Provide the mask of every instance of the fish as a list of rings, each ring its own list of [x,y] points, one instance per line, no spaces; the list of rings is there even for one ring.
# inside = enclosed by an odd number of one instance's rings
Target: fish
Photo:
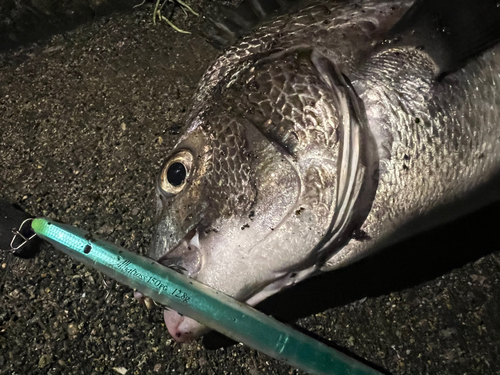
[[[156,226],[149,256],[167,267],[174,267],[192,278],[252,306],[270,296],[309,277],[344,267],[388,246],[498,200],[500,161],[500,9],[494,1],[477,2],[465,0],[435,2],[428,0],[326,0],[301,2],[248,0],[235,10],[225,10],[226,19],[212,21],[215,43],[233,43],[212,64],[201,79],[187,115],[184,131],[167,157],[158,176],[156,190]],[[205,333],[208,328],[167,308],[164,313],[165,324],[175,340],[185,343]]]

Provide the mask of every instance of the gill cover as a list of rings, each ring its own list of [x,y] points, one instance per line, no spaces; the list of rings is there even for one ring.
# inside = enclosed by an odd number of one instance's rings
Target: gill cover
[[[308,226],[307,215],[314,211],[316,230],[321,234],[303,257],[301,262],[292,267],[280,270],[287,273],[305,270],[304,279],[319,268],[351,239],[353,231],[360,228],[369,212],[376,192],[378,181],[378,157],[376,145],[368,126],[364,107],[346,75],[341,72],[335,62],[316,49],[299,46],[283,50],[270,51],[247,59],[247,72],[240,71],[241,78],[231,75],[233,81],[243,81],[255,91],[248,95],[252,106],[239,103],[244,115],[264,134],[288,154],[290,162],[298,172],[301,181],[296,210],[306,216],[306,220],[299,221],[299,225]],[[273,88],[266,88],[266,75],[270,75],[273,82],[285,81],[279,94],[273,94]],[[292,231],[295,235],[307,237],[304,230],[296,227]],[[280,67],[275,66],[277,61],[286,61]],[[289,229],[293,223],[282,224]],[[295,87],[287,92],[287,85]],[[311,244],[303,242],[302,246],[307,247]],[[290,111],[288,104],[295,106]],[[266,102],[270,109],[264,109]],[[301,115],[294,116],[294,110]],[[301,79],[296,77],[305,74]]]
[[[340,72],[336,65],[328,58],[315,50],[312,55],[312,60],[322,79],[335,94],[335,104],[340,109],[341,115],[339,127],[340,141],[340,149],[338,161],[338,178],[337,183],[335,212],[328,230],[323,239],[317,246],[317,250],[324,262],[349,241],[354,230],[359,229],[370,211],[375,195],[378,183],[378,157],[376,144],[368,126],[364,105],[346,76]]]

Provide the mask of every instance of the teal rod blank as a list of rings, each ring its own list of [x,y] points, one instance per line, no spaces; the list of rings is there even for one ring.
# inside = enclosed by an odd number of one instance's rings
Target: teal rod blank
[[[169,307],[237,341],[245,344],[268,355],[311,374],[360,375],[380,375],[381,373],[342,353],[321,343],[258,311],[249,306],[166,267],[148,258],[124,249],[93,236],[82,230],[46,219],[39,218],[32,221],[32,228],[39,236],[69,256],[140,292],[156,301]]]

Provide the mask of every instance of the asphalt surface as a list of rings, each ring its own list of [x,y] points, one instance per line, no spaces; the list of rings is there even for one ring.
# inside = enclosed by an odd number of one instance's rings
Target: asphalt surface
[[[155,176],[178,135],[198,81],[210,62],[220,53],[198,36],[179,34],[167,26],[151,24],[152,3],[130,12],[112,13],[35,43],[27,44],[0,53],[0,197],[18,205],[30,216],[43,216],[83,228],[128,248],[145,254],[151,240],[153,209],[152,198]],[[445,375],[500,374],[500,239],[498,235],[499,205],[494,205],[456,222],[409,240],[354,266],[310,280],[260,305],[261,309],[390,374],[441,374]],[[127,374],[299,374],[299,371],[214,333],[191,344],[178,344],[168,336],[159,307],[148,310],[134,299],[132,291],[108,280],[45,245],[37,256],[24,260],[0,251],[0,374],[119,374],[127,370]],[[180,27],[189,28],[198,21],[177,11],[173,19]],[[195,8],[203,11],[203,1]]]

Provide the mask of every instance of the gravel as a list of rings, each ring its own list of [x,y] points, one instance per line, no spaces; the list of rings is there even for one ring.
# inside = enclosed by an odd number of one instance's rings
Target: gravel
[[[156,174],[177,137],[192,96],[202,73],[219,53],[198,36],[179,34],[164,24],[154,26],[151,21],[152,3],[136,9],[90,18],[93,23],[77,22],[70,30],[0,53],[0,197],[17,204],[31,216],[44,216],[89,230],[132,250],[145,253],[151,239],[153,210],[152,197]],[[351,354],[393,374],[441,374],[445,375],[500,374],[500,241],[497,232],[499,205],[492,206],[461,220],[400,244],[356,265],[310,280],[260,305],[261,309]],[[191,344],[178,344],[168,336],[159,307],[148,310],[134,299],[130,290],[112,282],[45,245],[36,257],[26,260],[0,252],[0,374],[119,374],[127,370],[127,374],[299,374],[299,371],[214,333]],[[173,21],[187,30],[198,21],[177,11]],[[202,11],[207,2],[201,0],[195,8]]]

